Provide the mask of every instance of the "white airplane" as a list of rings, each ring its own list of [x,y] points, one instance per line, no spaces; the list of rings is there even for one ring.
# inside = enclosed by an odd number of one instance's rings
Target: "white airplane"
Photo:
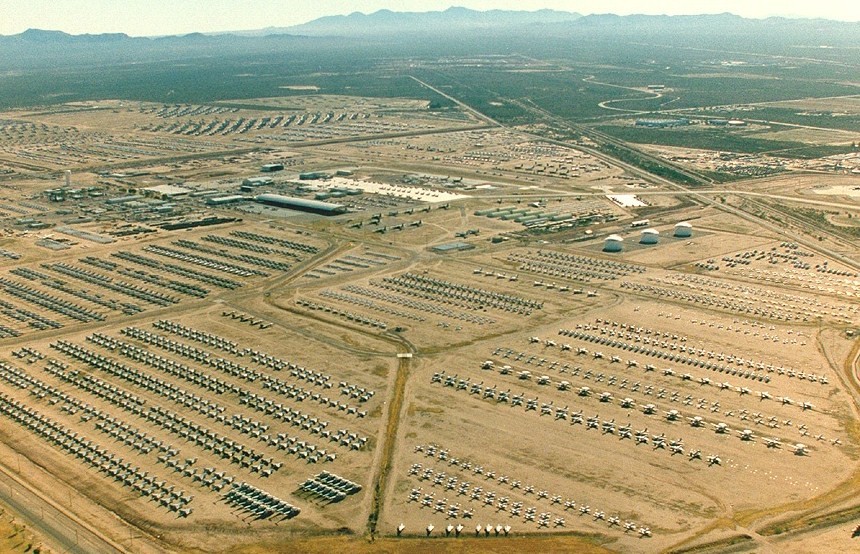
[[[707,457],[707,461],[709,466],[716,465],[720,465],[721,463],[721,459],[716,455],[711,455]]]
[[[793,451],[795,455],[802,456],[807,455],[808,453],[808,447],[805,445],[801,443],[796,443],[793,447]]]
[[[777,449],[781,448],[782,444],[780,439],[776,437],[772,437],[770,438],[766,438],[765,441],[765,445],[769,448],[777,448]]]
[[[630,521],[626,521],[624,525],[625,529],[625,533],[629,531],[634,531],[638,528],[637,527],[636,523]]]

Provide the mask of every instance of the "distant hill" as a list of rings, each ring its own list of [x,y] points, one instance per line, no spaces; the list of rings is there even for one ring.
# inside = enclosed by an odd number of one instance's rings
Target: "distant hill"
[[[500,10],[478,11],[460,7],[453,7],[443,11],[421,12],[395,12],[388,10],[382,10],[369,14],[357,12],[347,15],[329,16],[320,18],[307,23],[282,29],[282,31],[294,34],[314,36],[330,35],[351,36],[403,35],[471,31],[525,28],[545,24],[570,23],[582,17],[580,14],[546,9],[535,11],[514,11]],[[278,32],[274,28],[269,31]]]

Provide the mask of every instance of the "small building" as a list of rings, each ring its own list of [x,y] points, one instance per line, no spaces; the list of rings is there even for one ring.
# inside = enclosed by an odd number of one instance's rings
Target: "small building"
[[[248,187],[256,187],[270,185],[274,182],[271,177],[263,176],[258,177],[254,177],[243,180],[242,185]]]
[[[603,252],[621,252],[622,248],[623,238],[616,234],[614,234],[607,237],[604,242]]]
[[[343,205],[320,201],[274,194],[262,194],[255,197],[254,200],[259,203],[288,209],[312,213],[329,216],[342,214],[347,212],[347,208]]]
[[[251,198],[241,195],[228,195],[230,196],[213,197],[207,198],[205,201],[207,205],[216,206],[220,206],[248,201]]]
[[[647,244],[649,245],[658,244],[659,240],[659,233],[656,229],[650,228],[642,231],[640,239],[640,244]]]
[[[123,204],[131,202],[139,201],[142,197],[137,195],[126,195],[128,196],[123,196],[111,198],[106,200],[106,204],[113,205],[119,204]]]
[[[271,163],[267,164],[264,164],[259,171],[268,173],[271,172],[275,172],[284,170],[284,164],[280,163]]]
[[[306,172],[304,173],[300,173],[299,178],[301,180],[317,180],[329,178],[327,174],[320,172]]]
[[[680,238],[688,238],[692,237],[692,225],[688,222],[681,222],[676,224],[674,228],[674,236]]]
[[[142,191],[145,196],[163,199],[170,199],[179,198],[190,194],[191,190],[187,188],[168,184],[163,184],[155,186],[143,188]]]
[[[447,243],[432,247],[432,251],[436,253],[445,253],[465,251],[474,249],[476,247],[472,244],[460,241],[455,242]]]
[[[668,128],[686,126],[690,124],[689,119],[679,118],[677,119],[636,119],[635,124],[636,126],[652,128]]]

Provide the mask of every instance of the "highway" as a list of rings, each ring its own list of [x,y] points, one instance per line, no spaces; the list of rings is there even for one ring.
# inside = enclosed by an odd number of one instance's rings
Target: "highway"
[[[48,548],[59,553],[82,554],[114,554],[128,551],[91,531],[87,526],[66,514],[64,510],[32,489],[20,480],[10,471],[0,465],[0,501],[11,509],[34,534],[43,540]]]

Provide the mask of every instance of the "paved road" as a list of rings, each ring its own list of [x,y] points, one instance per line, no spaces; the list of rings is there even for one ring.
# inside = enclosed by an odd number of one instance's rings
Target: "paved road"
[[[115,554],[126,551],[117,548],[58,510],[50,503],[32,491],[0,467],[0,502],[8,506],[27,526],[34,534],[43,539],[50,549],[60,553],[81,554]]]

